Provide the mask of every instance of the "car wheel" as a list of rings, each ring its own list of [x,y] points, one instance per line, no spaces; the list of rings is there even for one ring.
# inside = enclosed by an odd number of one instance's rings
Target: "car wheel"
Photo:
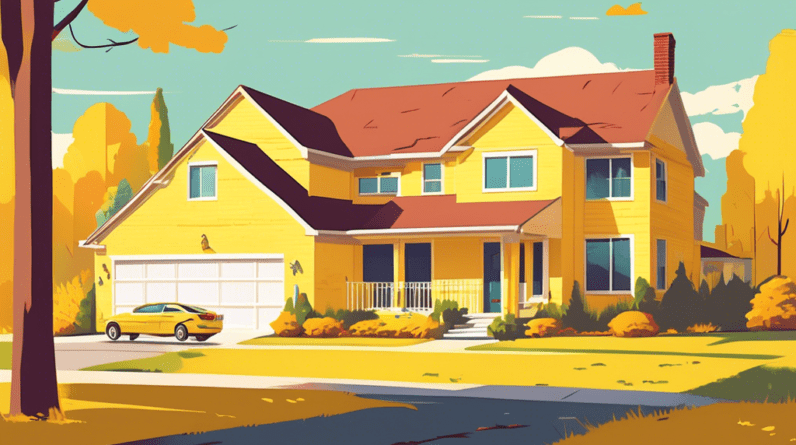
[[[131,341],[136,340],[139,336],[141,334],[130,334],[129,338]]]
[[[179,341],[183,342],[187,340],[188,338],[188,331],[186,327],[181,324],[175,327],[175,338]]]
[[[204,335],[198,335],[195,337],[197,341],[202,342],[206,341],[209,337],[210,336]]]
[[[106,335],[113,341],[114,341],[118,340],[121,336],[121,331],[119,326],[115,323],[110,323],[106,328]]]

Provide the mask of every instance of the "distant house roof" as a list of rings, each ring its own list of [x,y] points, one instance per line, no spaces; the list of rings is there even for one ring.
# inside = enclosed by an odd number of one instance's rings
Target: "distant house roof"
[[[258,181],[277,196],[315,230],[333,231],[479,227],[510,226],[519,227],[557,200],[475,203],[458,203],[453,195],[418,196],[414,197],[397,197],[385,204],[355,204],[350,200],[328,198],[308,195],[307,190],[262,151],[257,145],[204,130],[207,137],[230,156]]]
[[[739,257],[718,249],[702,245],[701,248],[701,258],[739,258]]]
[[[654,70],[596,74],[421,85],[351,90],[311,109],[333,120],[337,133],[354,157],[439,151],[503,93],[507,92],[562,140],[572,144],[599,143],[632,143],[644,141],[671,85],[655,85]]]

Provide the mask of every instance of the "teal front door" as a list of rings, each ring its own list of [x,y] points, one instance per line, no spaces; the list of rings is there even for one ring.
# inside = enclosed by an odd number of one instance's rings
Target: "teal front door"
[[[501,313],[501,308],[502,295],[501,286],[501,249],[500,243],[489,242],[484,244],[483,256],[484,272],[484,312],[488,312]]]

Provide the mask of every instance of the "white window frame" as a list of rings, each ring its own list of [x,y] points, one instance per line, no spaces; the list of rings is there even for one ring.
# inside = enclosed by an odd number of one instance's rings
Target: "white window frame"
[[[612,201],[622,202],[623,201],[634,201],[635,179],[634,154],[632,153],[628,155],[598,156],[590,156],[585,158],[584,163],[584,197],[587,202]],[[611,197],[613,184],[612,180],[609,176],[609,196],[605,198],[588,199],[586,189],[588,182],[588,160],[609,159],[609,175],[612,171],[612,159],[627,159],[630,158],[630,180],[631,188],[629,197]]]
[[[422,177],[421,192],[422,195],[440,195],[445,194],[444,180],[445,176],[445,164],[442,162],[430,162],[426,163],[423,163],[421,167],[422,171],[421,172]],[[425,174],[425,165],[439,165],[441,173],[440,175],[440,179],[426,179]],[[440,192],[425,192],[425,186],[427,181],[430,182],[440,182]]]
[[[538,150],[533,149],[531,150],[512,151],[490,152],[486,152],[482,153],[482,173],[481,184],[483,193],[536,191],[538,187]],[[510,159],[507,159],[507,188],[486,188],[486,158],[497,158],[526,157],[533,156],[533,185],[530,187],[510,187]]]
[[[401,196],[401,176],[399,172],[393,172],[388,175],[384,175],[366,176],[356,178],[356,182],[357,192],[359,196]],[[377,193],[362,193],[360,190],[360,186],[359,179],[373,179],[377,179]],[[381,178],[385,178],[388,177],[397,177],[397,191],[393,193],[394,192],[381,192]]]
[[[669,194],[668,191],[668,163],[664,160],[658,157],[655,157],[655,168],[656,168],[654,177],[655,183],[654,192],[656,201],[660,203],[667,203]],[[663,164],[664,173],[663,177],[665,189],[665,199],[662,200],[658,199],[657,192],[657,180],[658,182],[657,173],[657,163],[660,162]]]
[[[667,285],[668,281],[668,242],[664,239],[656,239],[655,250],[656,265],[655,270],[655,290],[666,290]],[[658,263],[659,257],[659,242],[663,242],[663,266],[664,270],[663,283],[664,283],[663,287],[659,287],[659,276],[660,264]]]
[[[192,162],[188,163],[187,188],[187,199],[190,201],[218,201],[218,162],[214,161],[199,161],[197,162]],[[215,167],[215,172],[214,177],[215,183],[214,185],[215,195],[211,197],[203,197],[191,198],[191,169],[195,167]],[[200,176],[200,190],[201,188],[201,174]]]
[[[632,295],[634,291],[635,263],[635,243],[633,234],[617,234],[612,235],[590,235],[584,239],[583,262],[584,267],[583,272],[583,285],[584,293],[599,295]],[[606,239],[610,240],[617,239],[629,239],[630,243],[630,290],[612,290],[605,291],[588,289],[587,272],[587,245],[588,241],[597,240],[604,240]],[[613,262],[611,261],[609,265],[609,288],[613,289]],[[612,249],[613,244],[609,243]],[[611,256],[614,254],[611,249]]]

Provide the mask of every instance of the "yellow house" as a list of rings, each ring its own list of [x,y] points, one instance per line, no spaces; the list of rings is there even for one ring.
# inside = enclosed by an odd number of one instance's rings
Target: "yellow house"
[[[680,261],[694,281],[699,280],[701,226],[706,202],[694,193],[694,178],[705,174],[673,72],[675,41],[671,34],[655,34],[654,70],[553,77],[469,82],[351,90],[309,110],[243,86],[237,88],[201,128],[122,210],[97,229],[82,245],[95,251],[95,273],[104,282],[95,289],[99,320],[147,302],[180,301],[223,311],[227,326],[265,328],[298,286],[320,313],[329,308],[431,310],[436,299],[453,299],[473,313],[512,313],[520,315],[538,302],[566,303],[577,280],[591,307],[600,308],[632,297],[636,277],[644,277],[661,293],[667,288]]]

